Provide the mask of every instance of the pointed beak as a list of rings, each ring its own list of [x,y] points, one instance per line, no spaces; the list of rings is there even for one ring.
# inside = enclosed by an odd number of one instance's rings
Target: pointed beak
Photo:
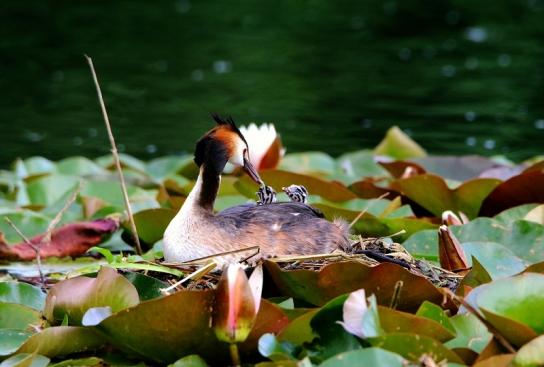
[[[265,185],[264,184],[257,171],[253,165],[252,165],[248,159],[244,158],[244,165],[243,167],[247,174],[257,183],[261,186]]]

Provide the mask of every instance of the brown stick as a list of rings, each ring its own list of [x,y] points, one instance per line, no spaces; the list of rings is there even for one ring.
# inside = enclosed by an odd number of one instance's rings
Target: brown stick
[[[84,55],[89,65],[95,85],[101,109],[111,146],[111,150],[119,177],[125,205],[129,219],[133,236],[136,246],[136,251],[138,255],[142,255],[142,251],[134,219],[127,192],[126,185],[122,171],[120,160],[115,141],[111,128],[105,105],[93,63],[91,58],[86,55]]]
[[[46,285],[45,278],[42,270],[41,261],[40,248],[32,243],[19,229],[10,219],[9,217],[4,217],[5,221],[9,224],[22,239],[31,249],[35,251],[36,255],[36,261],[42,287],[45,291]]]

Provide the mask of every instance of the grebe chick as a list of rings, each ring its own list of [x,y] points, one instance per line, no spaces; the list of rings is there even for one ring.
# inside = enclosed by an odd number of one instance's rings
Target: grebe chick
[[[262,185],[256,193],[257,197],[258,197],[257,204],[258,205],[262,205],[274,203],[277,201],[276,194],[275,190],[270,186]]]
[[[167,227],[163,239],[165,260],[169,262],[183,262],[224,252],[246,248],[257,245],[260,247],[260,256],[317,254],[330,252],[339,247],[345,248],[349,245],[347,224],[343,221],[328,222],[319,211],[306,204],[293,202],[283,203],[273,203],[260,205],[250,204],[235,206],[214,215],[213,209],[218,190],[222,172],[227,162],[243,167],[246,173],[262,187],[264,184],[254,167],[250,164],[247,143],[231,118],[225,120],[216,115],[212,116],[218,125],[204,135],[196,144],[194,161],[199,168],[199,176],[193,188],[179,211]],[[238,261],[249,253],[239,253],[215,258],[222,264]]]
[[[294,185],[294,184],[287,187],[283,187],[282,189],[293,202],[307,203],[308,192],[306,188],[304,186],[300,185]]]

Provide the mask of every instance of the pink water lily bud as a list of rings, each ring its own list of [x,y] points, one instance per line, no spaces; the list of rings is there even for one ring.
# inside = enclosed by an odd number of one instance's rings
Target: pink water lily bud
[[[236,343],[243,342],[248,336],[254,324],[257,314],[260,302],[260,288],[254,293],[250,282],[240,264],[231,264],[223,273],[216,290],[216,296],[213,310],[212,323],[215,334],[219,340],[230,343]]]
[[[450,225],[462,225],[463,223],[461,219],[452,211],[451,210],[447,210],[442,213],[442,224],[449,226]]]
[[[274,125],[265,123],[259,126],[252,122],[248,127],[244,126],[240,126],[239,130],[248,142],[249,154],[251,163],[259,170],[276,168],[285,153],[285,150],[282,145],[280,137],[277,133]]]

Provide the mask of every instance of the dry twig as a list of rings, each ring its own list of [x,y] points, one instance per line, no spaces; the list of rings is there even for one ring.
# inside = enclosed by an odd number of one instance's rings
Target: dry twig
[[[99,101],[111,146],[111,150],[115,164],[118,173],[126,209],[136,247],[136,251],[138,255],[142,255],[142,251],[134,219],[127,192],[126,185],[122,171],[120,160],[114,137],[112,131],[102,94],[93,63],[91,58],[86,55],[84,55],[89,65],[96,88]]]

